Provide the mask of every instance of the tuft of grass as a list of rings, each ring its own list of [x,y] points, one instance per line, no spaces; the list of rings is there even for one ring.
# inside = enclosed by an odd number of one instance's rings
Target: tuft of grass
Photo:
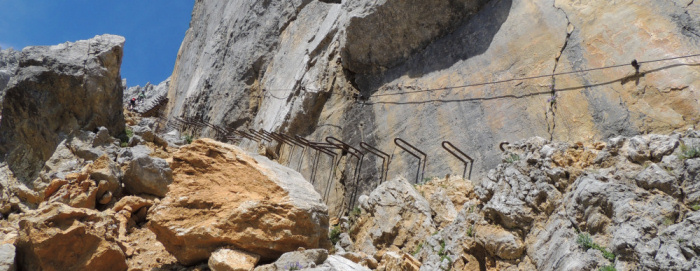
[[[191,135],[185,134],[187,135],[184,135],[182,139],[186,141],[185,142],[188,144],[191,144],[194,138],[192,135]]]
[[[605,258],[612,262],[614,262],[616,255],[605,248],[595,243],[592,238],[588,233],[582,233],[578,235],[577,242],[580,246],[584,248],[584,250],[587,250],[592,248],[598,250],[602,253]]]
[[[440,260],[441,264],[444,260],[448,260],[448,268],[445,270],[449,270],[450,270],[453,263],[451,258],[449,257],[447,252],[446,249],[446,244],[444,240],[441,240],[440,243],[440,249],[438,253],[438,256],[440,256]],[[444,270],[446,269],[441,268],[443,267],[440,268]]]
[[[510,156],[505,159],[506,164],[507,163],[509,163],[511,164],[516,162],[520,160],[520,159],[519,155],[515,154],[511,154]]]
[[[415,256],[419,253],[422,248],[424,243],[422,242],[419,243],[419,244],[413,252],[412,255]]]
[[[467,228],[467,232],[466,232],[469,237],[473,237],[474,235],[474,227],[475,226],[471,225]]]
[[[329,236],[329,237],[333,245],[335,245],[340,239],[340,234],[342,233],[339,226],[336,226],[330,231]]]
[[[617,271],[613,264],[609,265],[607,265],[600,268],[599,267],[599,271]]]
[[[125,132],[128,138],[132,138],[133,136],[133,130],[132,130],[128,128],[127,129],[126,127]]]
[[[681,143],[680,148],[680,153],[677,155],[679,159],[683,160],[696,158],[700,156],[700,146],[695,145],[691,146],[686,145]]]
[[[122,142],[119,144],[121,145],[119,146],[123,148],[128,147],[128,142]]]
[[[700,210],[700,204],[695,204],[691,206],[691,209],[695,211],[696,211]]]

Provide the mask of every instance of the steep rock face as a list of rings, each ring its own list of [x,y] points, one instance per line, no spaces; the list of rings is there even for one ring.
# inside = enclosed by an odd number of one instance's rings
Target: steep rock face
[[[296,250],[300,247],[309,248],[330,248],[328,237],[328,212],[320,197],[299,174],[261,157],[250,157],[236,147],[207,139],[200,139],[184,147],[174,154],[172,164],[174,179],[165,198],[149,213],[150,227],[168,251],[174,255],[180,263],[188,265],[207,259],[213,251],[221,247],[229,246],[258,255],[264,260],[275,259],[285,252]]]
[[[124,121],[121,102],[122,89],[120,71],[124,41],[123,36],[103,35],[92,39],[52,46],[27,47],[23,50],[18,69],[7,88],[0,125],[0,156],[3,162],[7,162],[17,178],[26,183],[31,182],[43,165],[49,159],[60,142],[72,133],[80,130],[95,131],[101,126],[105,126],[113,137],[124,131]]]
[[[650,132],[665,132],[698,124],[699,69],[690,58],[642,64],[638,73],[629,63],[633,60],[652,60],[694,54],[700,49],[699,20],[691,15],[700,12],[700,5],[692,1],[638,1],[634,3],[597,1],[584,4],[553,0],[431,1],[362,1],[287,1],[283,3],[252,1],[202,1],[196,3],[191,26],[180,50],[170,89],[170,116],[197,117],[228,128],[261,128],[322,141],[328,136],[334,136],[356,147],[363,141],[393,155],[389,176],[414,174],[419,161],[394,146],[393,139],[400,136],[428,154],[425,177],[463,171],[463,165],[442,149],[440,143],[447,139],[475,160],[473,177],[483,177],[487,170],[498,165],[498,143],[532,136],[567,141],[589,141],[619,134],[628,135]],[[329,183],[315,183],[319,191],[341,191],[329,205],[332,212],[345,210],[352,195],[368,194],[378,183],[380,160],[366,156],[358,183],[353,182],[353,159],[346,170]],[[313,159],[298,152],[285,154],[309,180],[313,171]],[[618,68],[551,76],[547,74],[622,64]],[[335,165],[322,160],[317,167],[323,172]],[[528,80],[507,80],[540,75],[544,76]],[[497,84],[481,83],[503,81]]]

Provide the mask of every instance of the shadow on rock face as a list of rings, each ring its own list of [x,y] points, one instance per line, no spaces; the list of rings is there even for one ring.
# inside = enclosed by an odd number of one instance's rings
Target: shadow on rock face
[[[472,58],[485,52],[490,46],[494,38],[508,18],[512,7],[512,0],[501,0],[488,2],[476,13],[466,19],[450,33],[438,38],[423,49],[418,50],[410,56],[404,58],[405,62],[380,73],[367,73],[357,76],[357,82],[361,89],[374,89],[370,94],[375,92],[377,87],[392,81],[404,75],[408,75],[412,78],[419,78],[426,74],[448,68],[460,61]]]

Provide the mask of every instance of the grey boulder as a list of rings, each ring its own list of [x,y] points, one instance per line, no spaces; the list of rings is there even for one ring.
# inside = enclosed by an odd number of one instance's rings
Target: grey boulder
[[[123,181],[128,192],[132,194],[148,194],[160,197],[164,197],[168,190],[168,185],[172,183],[173,179],[173,173],[167,162],[163,159],[151,157],[146,154],[140,153],[134,153],[136,154],[129,163],[125,172]]]

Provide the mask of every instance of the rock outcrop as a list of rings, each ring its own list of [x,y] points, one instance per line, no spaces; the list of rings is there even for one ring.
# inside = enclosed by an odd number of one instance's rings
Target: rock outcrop
[[[15,176],[24,183],[31,184],[46,162],[53,154],[60,142],[79,130],[95,131],[102,126],[106,127],[111,135],[115,137],[124,131],[124,120],[121,101],[122,91],[120,71],[124,41],[123,37],[108,35],[102,35],[89,40],[78,41],[74,43],[68,42],[60,45],[28,47],[23,50],[18,69],[6,89],[0,126],[0,159],[8,164]]]
[[[212,252],[221,247],[231,247],[258,255],[264,260],[275,259],[286,252],[301,248],[330,248],[328,237],[328,209],[323,205],[319,194],[314,191],[310,184],[297,173],[259,156],[251,157],[236,147],[207,139],[198,139],[191,144],[184,146],[174,154],[171,166],[175,177],[165,198],[149,212],[150,227],[156,234],[160,242],[182,263],[187,265],[206,260]]]
[[[513,270],[593,270],[611,266],[619,270],[694,270],[700,266],[696,251],[699,240],[697,234],[692,234],[699,225],[700,203],[692,192],[695,186],[695,164],[700,158],[700,137],[696,131],[690,130],[681,134],[619,137],[589,145],[581,143],[571,144],[550,141],[537,137],[507,145],[502,156],[503,162],[473,187],[453,180],[437,179],[416,187],[416,193],[408,183],[403,190],[391,188],[404,193],[387,193],[387,188],[396,187],[396,181],[384,183],[367,198],[361,197],[362,214],[349,229],[352,246],[343,243],[344,232],[335,244],[345,253],[363,253],[378,259],[378,267],[429,270],[482,270],[486,269]],[[400,206],[427,205],[433,215],[424,215],[423,223],[435,225],[434,231],[413,230],[407,239],[415,240],[413,244],[397,242],[392,236],[419,224],[410,219],[411,210],[388,213],[385,209],[372,207],[373,197],[380,202],[398,202],[388,205],[397,210]],[[382,221],[377,218],[388,220],[380,224],[392,230],[381,230],[369,221]],[[463,204],[457,214],[453,215],[457,199]],[[449,200],[433,200],[437,194]]]
[[[408,251],[416,248],[420,243],[423,237],[435,232],[436,228],[433,221],[430,205],[409,182],[404,179],[396,179],[383,184],[370,194],[368,199],[360,206],[370,216],[365,216],[357,222],[355,237],[355,249],[369,255],[375,255],[377,251],[394,246],[404,248]]]

